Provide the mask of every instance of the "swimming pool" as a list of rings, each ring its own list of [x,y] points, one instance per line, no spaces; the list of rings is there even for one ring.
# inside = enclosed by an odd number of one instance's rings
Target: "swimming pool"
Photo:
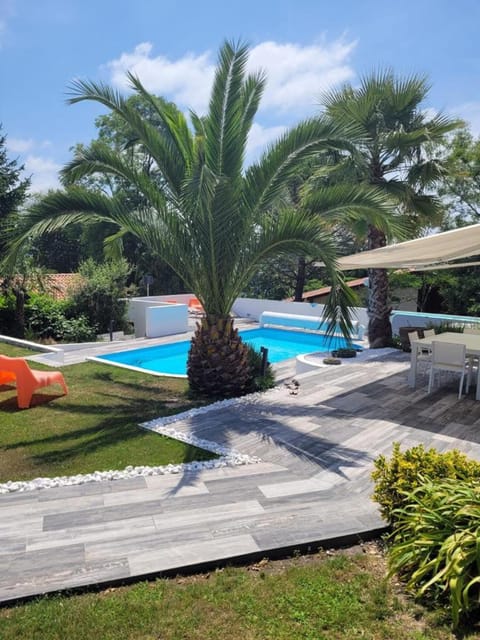
[[[268,349],[268,359],[270,363],[277,363],[300,355],[317,351],[327,351],[347,345],[343,338],[336,337],[328,339],[324,335],[269,328],[246,329],[239,332],[243,340],[258,350],[263,346]],[[98,356],[93,360],[157,375],[186,377],[188,351],[190,347],[190,340]]]

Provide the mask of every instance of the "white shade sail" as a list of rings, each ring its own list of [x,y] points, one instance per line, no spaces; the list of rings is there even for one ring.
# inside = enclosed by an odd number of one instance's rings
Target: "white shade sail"
[[[401,268],[415,270],[439,268],[464,266],[450,262],[471,256],[480,255],[480,224],[476,224],[465,227],[380,248],[343,257],[338,260],[338,265],[341,270],[363,269],[370,268]]]

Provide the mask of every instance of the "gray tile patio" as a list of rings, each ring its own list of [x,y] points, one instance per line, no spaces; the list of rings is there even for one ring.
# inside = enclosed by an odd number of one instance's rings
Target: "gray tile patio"
[[[249,403],[223,408],[176,423],[174,428],[229,445],[242,452],[262,458],[260,463],[237,467],[99,483],[0,496],[0,601],[5,602],[53,591],[133,579],[235,559],[257,558],[281,550],[358,539],[384,527],[375,505],[370,499],[372,462],[379,453],[389,453],[395,440],[406,446],[422,443],[443,450],[457,448],[480,460],[480,403],[475,401],[472,393],[457,401],[455,382],[428,396],[424,385],[413,392],[406,385],[407,355],[398,352],[380,360],[325,368],[301,377],[297,394],[284,385]]]

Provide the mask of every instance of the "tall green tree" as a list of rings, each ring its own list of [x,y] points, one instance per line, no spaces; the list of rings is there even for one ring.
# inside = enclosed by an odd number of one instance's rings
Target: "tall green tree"
[[[470,223],[476,223],[480,221],[480,138],[476,139],[469,130],[465,128],[457,132],[444,146],[446,172],[442,177],[439,187],[439,194],[443,199],[448,212],[447,224],[454,227],[463,226]]]
[[[8,242],[13,229],[17,223],[19,209],[25,202],[30,184],[30,178],[20,178],[25,166],[18,164],[17,160],[9,160],[6,145],[6,136],[2,134],[0,124],[0,262],[5,256]],[[16,326],[19,337],[23,337],[25,324],[24,315],[25,292],[23,285],[23,279],[19,277],[15,278],[18,266],[25,261],[23,259],[16,264],[12,262],[10,270],[3,269],[0,273],[0,289],[4,295],[11,291],[15,297],[15,308]]]
[[[141,282],[142,276],[147,273],[151,274],[154,280],[151,289],[152,293],[176,293],[186,291],[182,281],[171,268],[158,254],[153,253],[140,239],[128,231],[117,233],[116,225],[109,222],[102,221],[83,226],[80,235],[84,255],[100,261],[105,257],[109,259],[117,259],[122,255],[133,267],[131,278],[138,286]],[[143,146],[136,144],[136,135],[127,121],[115,111],[111,111],[96,118],[95,125],[99,134],[89,145],[93,147],[98,144],[107,145],[114,151],[121,154],[137,170],[150,172],[154,160],[147,149]],[[143,195],[123,176],[97,173],[77,179],[70,174],[64,174],[63,179],[65,185],[79,184],[113,195],[123,192],[126,203],[133,209],[145,203]],[[126,99],[127,105],[133,109],[145,120],[158,130],[164,129],[164,125],[155,107],[155,101],[162,105],[165,101],[161,97],[149,95],[149,101],[140,94],[133,94]],[[82,155],[88,150],[80,144],[76,146],[76,155]]]
[[[316,118],[301,123],[286,133],[266,151],[259,161],[243,171],[248,136],[264,90],[265,78],[262,73],[247,75],[248,47],[227,42],[221,47],[207,114],[202,117],[190,111],[191,128],[183,113],[174,105],[150,95],[136,76],[128,75],[132,89],[146,101],[158,115],[163,126],[156,127],[122,96],[107,86],[91,82],[74,82],[70,102],[95,101],[105,106],[124,120],[132,132],[131,147],[148,152],[153,162],[140,170],[129,154],[120,154],[99,143],[78,153],[63,172],[73,182],[97,174],[124,178],[142,197],[133,209],[123,191],[110,195],[78,185],[48,195],[33,207],[25,220],[25,228],[12,247],[12,253],[27,237],[55,230],[80,221],[103,220],[115,223],[121,233],[129,230],[173,268],[204,305],[205,316],[198,324],[189,352],[188,377],[192,392],[225,397],[242,394],[248,387],[251,375],[247,348],[234,328],[230,312],[232,305],[261,263],[275,255],[296,253],[317,256],[325,263],[333,286],[326,317],[333,329],[337,321],[345,334],[352,328],[347,308],[351,295],[336,267],[334,242],[317,218],[288,207],[273,207],[300,163],[321,150],[348,148],[354,129]]]
[[[414,237],[422,227],[438,225],[443,213],[440,201],[431,191],[443,174],[444,168],[439,158],[429,157],[427,150],[435,143],[441,142],[446,134],[459,126],[458,122],[441,115],[430,117],[423,108],[430,86],[424,77],[415,75],[404,78],[396,77],[391,70],[372,74],[362,79],[358,88],[348,85],[324,94],[322,101],[326,116],[332,124],[358,127],[362,133],[362,139],[356,146],[356,152],[345,159],[342,165],[343,178],[355,182],[371,185],[383,191],[396,204],[398,216],[409,229],[409,237]],[[368,334],[371,347],[384,347],[390,343],[392,335],[389,300],[387,271],[383,269],[369,269],[370,294],[368,310],[369,318]],[[376,249],[386,245],[386,233],[374,224],[366,222],[366,249]]]
[[[24,169],[24,165],[18,165],[17,160],[9,160],[6,145],[6,136],[2,134],[2,128],[0,124],[0,259],[4,256],[9,230],[15,223],[15,219],[19,209],[25,201],[30,184],[30,178],[21,178],[21,174]]]

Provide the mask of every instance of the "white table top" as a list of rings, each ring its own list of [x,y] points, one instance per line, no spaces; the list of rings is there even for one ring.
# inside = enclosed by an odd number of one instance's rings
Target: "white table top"
[[[445,332],[437,335],[415,340],[414,343],[421,345],[429,345],[434,341],[445,342],[465,345],[467,353],[473,353],[480,352],[480,334],[472,334],[452,332]]]

